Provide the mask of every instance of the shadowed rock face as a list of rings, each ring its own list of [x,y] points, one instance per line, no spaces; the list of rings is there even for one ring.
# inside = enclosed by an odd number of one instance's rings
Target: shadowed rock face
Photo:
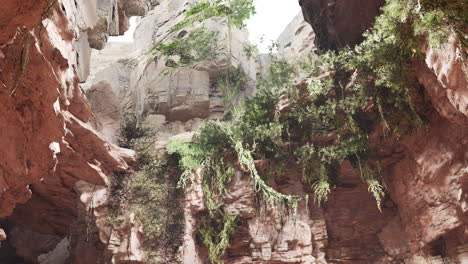
[[[300,0],[299,3],[302,8],[304,18],[312,27],[316,35],[315,44],[318,49],[336,49],[348,45],[352,46],[362,41],[362,33],[372,25],[375,17],[379,14],[379,10],[384,4],[386,0]]]

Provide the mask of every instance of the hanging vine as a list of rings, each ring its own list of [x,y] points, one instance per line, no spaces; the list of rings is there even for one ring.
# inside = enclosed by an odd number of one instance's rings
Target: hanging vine
[[[382,210],[382,204],[385,194],[385,186],[380,176],[378,161],[372,159],[369,148],[371,132],[380,127],[384,128],[386,135],[393,134],[400,137],[410,130],[423,126],[424,116],[419,115],[411,97],[418,85],[410,68],[414,61],[421,60],[423,54],[422,45],[427,40],[433,45],[440,44],[449,34],[456,32],[466,48],[466,17],[458,10],[464,10],[457,1],[418,1],[388,0],[373,28],[364,34],[365,40],[354,48],[345,48],[337,52],[323,52],[318,56],[309,56],[305,62],[298,64],[302,71],[308,71],[308,80],[297,87],[295,80],[299,69],[278,58],[274,58],[265,76],[258,83],[258,92],[253,98],[245,100],[240,107],[232,109],[232,119],[228,121],[207,121],[190,141],[172,140],[167,144],[167,153],[177,157],[178,165],[184,171],[177,186],[186,187],[197,168],[202,168],[203,179],[202,183],[208,210],[202,219],[199,228],[199,235],[208,249],[210,262],[222,264],[222,257],[229,245],[229,237],[235,230],[236,217],[227,214],[224,210],[223,196],[236,166],[250,176],[253,188],[273,209],[290,208],[295,212],[299,201],[309,198],[282,194],[269,186],[257,169],[255,160],[269,160],[283,168],[295,163],[303,177],[303,181],[310,185],[318,205],[323,204],[335,186],[339,168],[343,161],[349,161],[375,198],[378,209]],[[254,13],[253,0],[205,0],[186,11],[186,19],[176,25],[172,30],[177,31],[213,17],[225,17],[227,22],[227,66],[224,87],[226,95],[236,86],[230,77],[232,72],[229,68],[231,57],[232,26],[243,27],[245,20]],[[185,46],[192,34],[185,39],[167,44],[158,44],[157,52],[169,56],[179,55],[183,65],[187,65],[182,53],[193,54],[191,45]]]

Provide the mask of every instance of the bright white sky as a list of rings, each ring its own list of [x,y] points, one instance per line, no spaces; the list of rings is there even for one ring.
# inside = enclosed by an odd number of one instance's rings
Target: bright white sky
[[[300,11],[300,7],[297,0],[254,0],[256,8],[256,15],[249,20],[247,24],[247,28],[249,31],[250,37],[250,41],[258,46],[261,53],[268,53],[268,47],[272,42],[276,40],[286,27]],[[130,28],[123,36],[113,37],[109,37],[109,42],[132,42],[135,29],[139,20],[137,17],[130,17]]]
[[[132,17],[130,17],[130,24],[129,29],[123,34],[125,35],[117,36],[111,36],[108,38],[108,42],[124,42],[128,43],[129,42],[133,42],[133,36],[139,21],[140,21],[140,17],[134,16]]]
[[[268,47],[272,41],[276,41],[279,36],[296,15],[300,12],[300,7],[297,0],[254,0],[256,8],[256,15],[249,20],[247,25],[250,35],[250,41],[258,46],[260,51],[265,53],[268,52]],[[262,36],[263,38],[263,42],[261,42]]]

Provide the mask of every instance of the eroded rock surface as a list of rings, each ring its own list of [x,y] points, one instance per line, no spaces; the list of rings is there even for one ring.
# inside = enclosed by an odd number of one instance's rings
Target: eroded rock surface
[[[307,56],[312,55],[312,52],[317,48],[314,44],[315,34],[309,24],[305,21],[302,13],[299,13],[288,25],[278,39],[279,47],[278,53],[290,63],[293,64],[304,60]]]
[[[362,33],[371,26],[375,18],[379,13],[379,9],[385,4],[385,0],[350,0],[346,1],[332,0],[300,0],[299,3],[302,8],[304,18],[312,27],[316,35],[315,42],[315,46],[320,49],[336,49],[348,45],[352,46],[362,41]]]
[[[87,67],[82,61],[89,61],[89,49],[86,28],[93,26],[94,20],[93,14],[87,12],[94,9],[92,1],[87,2],[75,1],[12,1],[3,2],[0,15],[5,21],[1,23],[2,31],[0,39],[1,56],[0,61],[0,79],[2,90],[0,94],[1,107],[0,143],[2,150],[0,156],[1,177],[0,184],[0,217],[7,217],[9,223],[21,229],[7,229],[8,244],[14,247],[18,255],[33,263],[57,263],[69,257],[62,254],[65,247],[60,242],[77,218],[79,203],[74,187],[76,182],[80,180],[102,186],[108,183],[108,175],[113,172],[124,171],[128,168],[128,162],[133,162],[133,151],[122,149],[106,141],[94,130],[89,122],[92,116],[91,108],[79,86],[79,81],[87,75]],[[21,230],[59,238],[52,241],[50,246],[46,246],[48,240],[40,239],[27,239],[22,242],[13,242],[21,239],[20,233],[13,230]],[[35,243],[28,246],[25,241]],[[27,251],[33,252],[20,254]]]
[[[163,148],[169,138],[190,139],[205,119],[223,118],[224,107],[216,80],[228,69],[241,69],[247,77],[245,90],[238,97],[252,96],[257,75],[268,63],[268,57],[251,58],[243,52],[248,32],[234,29],[231,46],[234,55],[196,63],[176,70],[171,69],[165,56],[143,56],[155,42],[169,42],[186,34],[185,30],[170,32],[172,27],[183,19],[183,12],[195,4],[195,0],[131,1],[60,1],[56,2],[7,0],[0,11],[0,147],[0,229],[0,262],[61,263],[85,264],[100,263],[146,263],[146,254],[143,249],[143,227],[134,214],[126,215],[122,225],[116,226],[108,222],[109,175],[114,172],[125,172],[133,160],[133,152],[115,147],[124,112],[135,113],[140,123],[156,135],[155,148]],[[382,174],[389,192],[379,212],[374,199],[348,162],[341,164],[337,183],[327,202],[319,208],[313,201],[299,203],[296,215],[258,204],[249,176],[237,170],[224,199],[227,213],[239,217],[239,226],[224,257],[225,263],[305,263],[394,264],[451,263],[462,264],[468,261],[467,245],[468,237],[468,109],[466,65],[457,54],[458,40],[454,36],[443,49],[427,48],[426,64],[414,66],[425,98],[417,102],[428,120],[427,131],[413,132],[399,140],[384,137],[382,130],[372,133],[372,154],[382,163]],[[383,1],[326,1],[302,0],[304,18],[313,25],[314,33],[299,14],[280,37],[280,53],[291,63],[313,51],[316,47],[332,49],[359,42],[363,31],[371,24]],[[197,239],[197,226],[200,216],[206,209],[199,169],[185,194],[184,207],[185,225],[184,242],[180,252],[183,263],[206,263],[207,250]],[[283,193],[312,197],[311,187],[303,183],[299,174],[287,173],[268,181],[269,185]],[[122,34],[127,28],[127,17],[134,15],[145,15],[138,24],[133,43],[105,43],[108,36]],[[211,19],[202,25],[219,33],[217,52],[222,53],[227,50],[225,20]],[[259,167],[268,168],[268,164],[258,161]],[[379,142],[389,143],[382,150]],[[91,51],[90,46],[102,50]]]
[[[238,97],[250,96],[254,93],[256,76],[259,70],[256,62],[256,58],[247,56],[243,49],[248,41],[248,34],[245,30],[233,29],[230,47],[232,54],[229,58],[225,55],[227,51],[227,30],[226,21],[219,19],[211,19],[200,25],[196,24],[191,28],[183,29],[177,32],[172,32],[171,28],[184,19],[184,12],[198,1],[187,0],[167,1],[159,2],[144,18],[139,19],[133,43],[108,43],[105,48],[98,52],[93,51],[92,70],[90,77],[83,87],[88,93],[101,81],[106,81],[110,86],[113,92],[110,96],[119,98],[122,108],[122,114],[135,113],[138,118],[147,128],[157,132],[157,145],[162,146],[169,137],[186,132],[195,131],[201,123],[200,119],[215,118],[222,118],[224,109],[222,93],[216,83],[225,73],[228,67],[231,71],[240,70],[246,75],[246,82]],[[178,58],[147,54],[154,43],[168,43],[184,36],[189,31],[202,27],[209,31],[216,32],[217,36],[215,53],[219,55],[215,59],[203,60],[183,67],[171,68],[170,62]],[[118,127],[101,123],[102,127],[95,127],[99,132],[108,131],[117,131]],[[93,110],[103,108],[92,101]],[[101,115],[102,110],[97,110],[97,115]],[[130,3],[133,8],[137,1]],[[132,9],[128,12],[139,13]]]

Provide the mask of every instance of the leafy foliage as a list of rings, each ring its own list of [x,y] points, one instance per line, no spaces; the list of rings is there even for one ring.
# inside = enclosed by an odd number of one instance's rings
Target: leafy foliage
[[[111,177],[110,196],[110,216],[109,220],[116,225],[126,224],[125,216],[134,213],[137,220],[142,224],[144,231],[143,247],[147,254],[147,259],[148,263],[179,263],[177,255],[179,248],[182,244],[183,232],[183,211],[180,202],[182,197],[182,193],[180,189],[176,188],[178,171],[174,165],[170,164],[164,154],[147,148],[139,150],[138,157],[139,169],[133,173],[116,173]]]
[[[172,63],[167,63],[167,66],[174,68],[188,66],[196,62],[212,59],[216,57],[216,53],[217,33],[209,30],[203,27],[200,27],[190,32],[182,38],[166,44],[158,43],[153,46],[149,53],[155,56],[162,55],[170,57],[171,56],[175,56],[180,59],[177,61],[172,61]]]
[[[271,189],[260,177],[254,164],[254,159],[273,159],[280,162],[295,160],[301,165],[305,181],[311,184],[318,202],[324,201],[331,190],[336,167],[344,160],[354,160],[358,157],[362,158],[358,163],[353,162],[361,175],[363,181],[369,185],[369,191],[375,196],[379,209],[384,193],[384,188],[378,179],[378,175],[368,164],[369,133],[379,125],[383,125],[388,132],[401,133],[403,126],[420,127],[423,122],[416,112],[411,96],[417,84],[410,66],[413,61],[422,58],[422,43],[421,32],[432,32],[429,26],[433,25],[432,12],[447,12],[439,5],[426,5],[427,1],[421,1],[422,8],[417,8],[418,2],[412,1],[390,0],[383,9],[383,14],[377,18],[375,25],[365,36],[365,41],[353,49],[346,48],[338,52],[326,52],[317,57],[310,56],[305,62],[299,65],[303,70],[312,69],[306,86],[296,87],[293,82],[298,71],[281,59],[274,58],[265,78],[259,81],[257,95],[251,99],[247,99],[241,108],[234,111],[232,122],[209,122],[210,126],[216,126],[221,132],[214,136],[205,134],[207,130],[201,130],[191,144],[200,149],[212,148],[209,155],[224,155],[234,152],[241,167],[251,175],[255,190],[262,193],[263,199],[274,202],[283,201],[290,203],[298,198],[285,196]],[[447,33],[446,23],[456,26],[458,22],[450,19],[455,11],[451,9],[441,17],[443,22],[436,22],[440,29]],[[225,147],[215,150],[214,146],[220,141],[215,137],[221,137]],[[381,120],[366,118],[373,112],[377,112]],[[201,143],[198,138],[210,139]],[[367,104],[375,107],[365,109]],[[199,160],[198,165],[204,164]]]
[[[417,13],[420,17],[420,19],[414,21],[415,31],[419,34],[428,34],[429,42],[432,46],[438,46],[446,41],[451,32],[447,28],[452,29],[458,36],[465,48],[468,44],[467,28],[468,20],[468,9],[466,6],[467,3],[463,1],[451,0],[421,0],[417,5]]]
[[[249,59],[253,57],[255,57],[260,53],[257,46],[253,44],[248,43],[244,43],[244,51],[245,53]]]
[[[138,121],[135,114],[126,113],[123,118],[122,123],[120,130],[120,135],[117,141],[119,146],[125,148],[133,149],[138,140],[148,136],[149,131],[138,124]]]
[[[218,79],[217,86],[222,91],[224,109],[225,113],[231,112],[235,107],[235,102],[240,92],[245,90],[247,79],[245,72],[240,68],[232,70],[228,71]]]
[[[223,263],[221,258],[224,254],[229,245],[229,241],[230,237],[235,230],[237,217],[228,215],[222,210],[216,210],[209,213],[213,215],[205,215],[201,220],[201,225],[198,229],[200,238],[207,247],[208,249],[208,257],[212,263]]]
[[[376,157],[371,157],[369,147],[369,133],[382,126],[386,133],[402,136],[406,131],[423,126],[423,117],[417,113],[412,97],[418,87],[411,65],[415,61],[423,59],[423,45],[427,38],[432,46],[444,41],[451,32],[456,32],[466,46],[466,9],[459,1],[399,0],[388,0],[373,28],[365,33],[365,41],[353,48],[345,48],[337,52],[321,52],[318,56],[310,55],[302,63],[298,63],[299,69],[276,57],[272,57],[272,63],[266,74],[258,83],[256,96],[245,100],[240,108],[230,106],[232,113],[231,120],[206,122],[191,141],[172,140],[168,143],[167,152],[178,157],[179,167],[185,171],[177,185],[184,187],[189,181],[197,168],[202,168],[202,182],[208,210],[200,222],[199,237],[208,248],[210,261],[222,264],[222,256],[229,245],[229,238],[235,229],[235,217],[225,213],[223,197],[228,183],[233,179],[235,165],[251,176],[253,190],[273,208],[297,208],[298,201],[309,198],[282,194],[268,185],[265,177],[257,169],[256,160],[271,160],[278,170],[288,167],[302,172],[304,182],[311,185],[317,204],[325,202],[333,189],[340,164],[347,160],[352,164],[374,198],[380,211],[385,193],[385,187],[380,178],[380,169]],[[253,14],[251,1],[234,1],[212,0],[199,3],[187,12],[187,18],[173,29],[178,30],[199,21],[213,17],[226,17],[235,25],[241,27],[244,20]],[[189,39],[159,46],[157,51],[168,56],[179,55],[183,65],[198,58],[190,45],[184,46]],[[224,77],[226,98],[231,100],[241,87],[242,77],[228,72]],[[296,86],[298,71],[308,71],[308,80]],[[152,192],[148,190],[146,195],[152,198]],[[138,183],[137,190],[145,189]],[[298,168],[288,165],[296,163]],[[182,56],[191,56],[185,60]]]
[[[211,18],[218,17],[224,17],[228,18],[229,22],[240,28],[245,27],[245,21],[251,17],[255,12],[255,8],[252,0],[204,0],[199,3],[190,9],[186,13],[186,19],[176,25],[172,29],[173,31],[177,31],[192,25],[196,22],[200,22]]]

